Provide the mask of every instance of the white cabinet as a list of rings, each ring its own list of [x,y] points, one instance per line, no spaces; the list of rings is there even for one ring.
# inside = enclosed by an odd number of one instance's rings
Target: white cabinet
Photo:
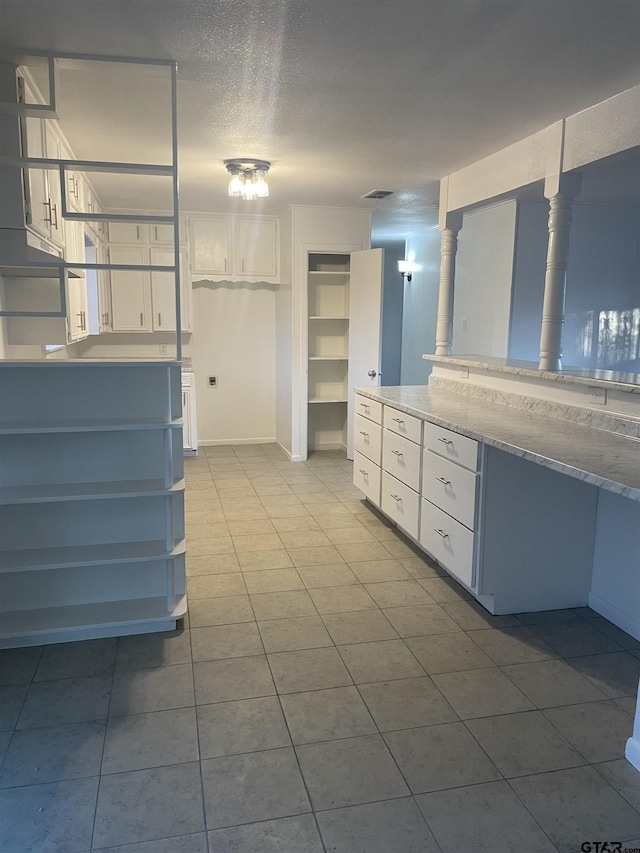
[[[170,630],[186,610],[184,555],[184,491],[178,365],[162,363],[86,363],[55,361],[42,363],[0,362],[0,397],[12,400],[11,411],[0,415],[0,530],[0,648]]]
[[[59,174],[57,170],[32,168],[27,170],[27,225],[39,235],[51,241],[58,247],[64,247],[64,226],[62,216]],[[59,137],[55,134],[51,121],[28,117],[24,120],[25,136],[23,144],[29,157],[40,158],[58,158],[61,154]],[[35,99],[33,91],[28,97]]]
[[[420,543],[451,574],[470,588],[476,584],[475,540],[478,514],[478,497],[481,477],[477,470],[480,456],[478,442],[445,428],[429,423],[424,424],[424,439],[421,524]]]
[[[151,293],[154,331],[176,331],[175,295],[175,275],[171,272],[151,272]],[[184,332],[192,329],[191,316],[191,280],[186,252],[183,248],[180,253],[181,320],[181,327]],[[152,248],[150,250],[150,265],[167,266],[173,266],[175,261],[173,248],[169,249]]]
[[[273,280],[277,275],[277,221],[269,219],[246,219],[238,218],[235,222],[235,266],[236,274],[262,280]]]
[[[150,272],[142,270],[111,270],[111,285],[112,331],[151,331],[151,314]],[[140,265],[148,264],[148,249],[134,246],[109,246],[110,263],[115,264]]]
[[[195,384],[193,371],[189,369],[183,369],[181,378],[182,386],[183,437],[183,448],[185,455],[196,455],[198,451],[197,436],[196,402],[195,391]]]
[[[125,244],[166,245],[174,245],[174,228],[173,223],[141,223],[121,221],[113,221],[108,223],[108,236],[111,243]],[[179,226],[180,244],[186,243],[186,220],[181,216]]]
[[[86,279],[82,276],[80,277],[69,277],[67,281],[67,339],[69,343],[86,338],[89,334],[88,327],[88,299]]]
[[[240,281],[263,281],[279,283],[279,254],[277,220],[269,217],[250,217],[211,215],[190,217],[189,227],[191,240],[191,268],[194,278],[200,276],[213,280]]]
[[[153,272],[142,270],[111,271],[111,284],[110,295],[112,322],[110,327],[114,331],[155,331],[170,332],[176,330],[175,311],[175,275],[171,272]],[[148,244],[150,235],[166,237],[166,231],[155,232],[156,225],[149,227],[146,223],[112,222],[108,224],[110,239],[117,237],[125,242],[109,246],[109,258],[111,263],[142,265],[173,266],[175,261],[173,246]],[[181,326],[183,331],[190,331],[192,327],[191,308],[191,279],[186,247],[180,250]]]

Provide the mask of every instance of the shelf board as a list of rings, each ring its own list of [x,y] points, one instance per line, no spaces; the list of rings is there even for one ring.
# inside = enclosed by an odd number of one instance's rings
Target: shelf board
[[[0,488],[0,505],[7,505],[105,499],[141,497],[163,495],[183,491],[185,486],[183,478],[167,488],[163,480],[155,479],[153,480],[141,480],[60,484],[41,484]]]
[[[104,565],[120,563],[146,562],[161,559],[169,559],[185,553],[186,547],[183,539],[168,552],[165,541],[158,541],[131,542],[29,549],[25,549],[0,552],[0,573],[6,573]]]
[[[308,320],[337,320],[348,321],[350,316],[339,315],[309,315]]]
[[[308,275],[315,276],[346,276],[350,275],[350,270],[308,270]]]
[[[327,398],[311,398],[308,400],[309,404],[335,403],[347,403],[347,397],[329,397]]]
[[[106,419],[75,419],[71,420],[23,421],[7,422],[0,424],[0,435],[65,433],[146,430],[153,429],[178,428],[183,425],[182,418],[167,421],[155,418],[137,418],[131,419],[121,418],[110,418]]]
[[[132,599],[8,612],[0,612],[1,638],[17,639],[28,636],[76,630],[117,628],[125,634],[127,626],[163,620],[175,620],[184,615],[187,607],[186,596],[179,596],[172,611],[167,610],[167,596],[148,598]]]
[[[309,361],[348,361],[348,356],[309,356]]]

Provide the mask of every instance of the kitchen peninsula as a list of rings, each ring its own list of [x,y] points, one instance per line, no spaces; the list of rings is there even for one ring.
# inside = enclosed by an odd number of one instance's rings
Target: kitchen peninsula
[[[527,363],[467,356],[428,356],[435,363],[428,385],[356,389],[358,411],[354,481],[368,497],[472,593],[491,612],[497,614],[588,606],[640,640],[640,386],[635,375],[590,371],[544,372]],[[630,738],[626,757],[640,767],[640,739]]]

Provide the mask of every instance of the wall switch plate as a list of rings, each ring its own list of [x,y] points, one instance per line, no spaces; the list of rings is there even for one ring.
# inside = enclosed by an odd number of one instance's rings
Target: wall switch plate
[[[215,376],[209,376],[208,379],[208,383],[210,387],[217,387],[218,382],[217,381],[217,377]]]

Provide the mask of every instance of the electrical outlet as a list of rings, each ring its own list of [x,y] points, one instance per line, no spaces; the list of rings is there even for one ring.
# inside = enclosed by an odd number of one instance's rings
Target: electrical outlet
[[[210,387],[217,387],[218,383],[217,378],[216,376],[209,376],[208,378],[208,382]]]
[[[589,397],[591,402],[597,404],[606,405],[607,400],[607,396],[606,389],[599,388],[593,387],[589,387]]]
[[[159,351],[160,355],[167,355],[168,353],[168,348],[167,344],[160,344],[159,347]]]

